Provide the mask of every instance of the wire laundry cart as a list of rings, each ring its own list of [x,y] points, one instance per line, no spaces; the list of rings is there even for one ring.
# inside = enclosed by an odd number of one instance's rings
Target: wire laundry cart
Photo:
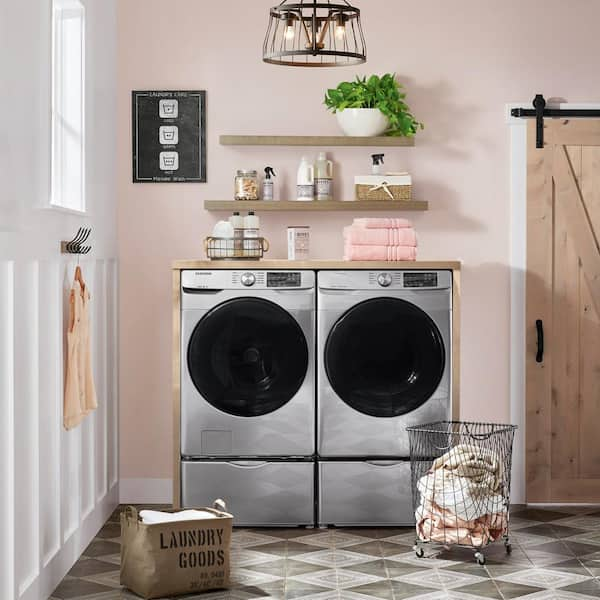
[[[509,510],[512,451],[514,436],[517,427],[512,425],[454,421],[440,421],[406,428],[409,436],[413,506],[416,522],[416,542],[414,548],[417,557],[424,557],[423,544],[435,543],[447,546],[456,545],[473,549],[478,564],[486,564],[483,550],[489,543],[503,539],[507,553],[512,552],[509,537]]]

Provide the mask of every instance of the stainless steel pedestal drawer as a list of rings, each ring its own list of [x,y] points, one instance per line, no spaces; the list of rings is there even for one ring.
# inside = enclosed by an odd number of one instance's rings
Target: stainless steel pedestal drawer
[[[318,511],[318,525],[323,526],[331,525],[342,526],[355,526],[366,525],[373,526],[414,525],[414,515],[412,511],[410,461],[400,461],[372,460],[374,461],[323,461],[318,463],[319,494]]]
[[[222,498],[226,502],[228,510],[234,515],[234,526],[283,526],[314,525],[314,462],[286,460],[282,461],[236,460],[227,461],[181,461],[182,507],[189,508],[194,507],[211,506],[215,498]]]

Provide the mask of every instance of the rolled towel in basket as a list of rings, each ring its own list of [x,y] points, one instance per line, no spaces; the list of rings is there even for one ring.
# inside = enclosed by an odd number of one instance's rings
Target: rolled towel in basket
[[[382,229],[399,228],[412,228],[412,223],[408,219],[400,218],[391,218],[379,217],[377,218],[357,218],[353,219],[353,225],[358,227],[370,229],[377,229],[384,228]]]
[[[143,523],[147,524],[151,524],[172,522],[209,519],[215,518],[215,514],[207,511],[191,509],[172,513],[152,510],[140,510],[139,515]]]
[[[361,227],[350,226],[344,228],[344,238],[347,243],[354,245],[372,245],[395,246],[404,246],[417,247],[417,238],[415,230],[409,227],[403,228],[377,229],[373,228],[369,229]]]

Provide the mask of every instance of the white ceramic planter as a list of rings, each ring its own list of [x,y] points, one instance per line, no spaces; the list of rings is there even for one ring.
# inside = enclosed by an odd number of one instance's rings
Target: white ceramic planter
[[[348,136],[365,137],[372,137],[382,135],[389,126],[389,120],[379,109],[365,108],[351,108],[336,112],[338,123],[344,134]]]

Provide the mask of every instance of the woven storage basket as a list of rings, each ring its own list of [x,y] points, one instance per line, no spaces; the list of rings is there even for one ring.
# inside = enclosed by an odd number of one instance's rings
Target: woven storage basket
[[[375,190],[371,191],[374,186],[365,184],[355,184],[356,192],[356,200],[392,201],[385,189],[381,187]],[[386,186],[393,196],[393,200],[411,200],[412,194],[412,185],[392,185],[390,184]]]

